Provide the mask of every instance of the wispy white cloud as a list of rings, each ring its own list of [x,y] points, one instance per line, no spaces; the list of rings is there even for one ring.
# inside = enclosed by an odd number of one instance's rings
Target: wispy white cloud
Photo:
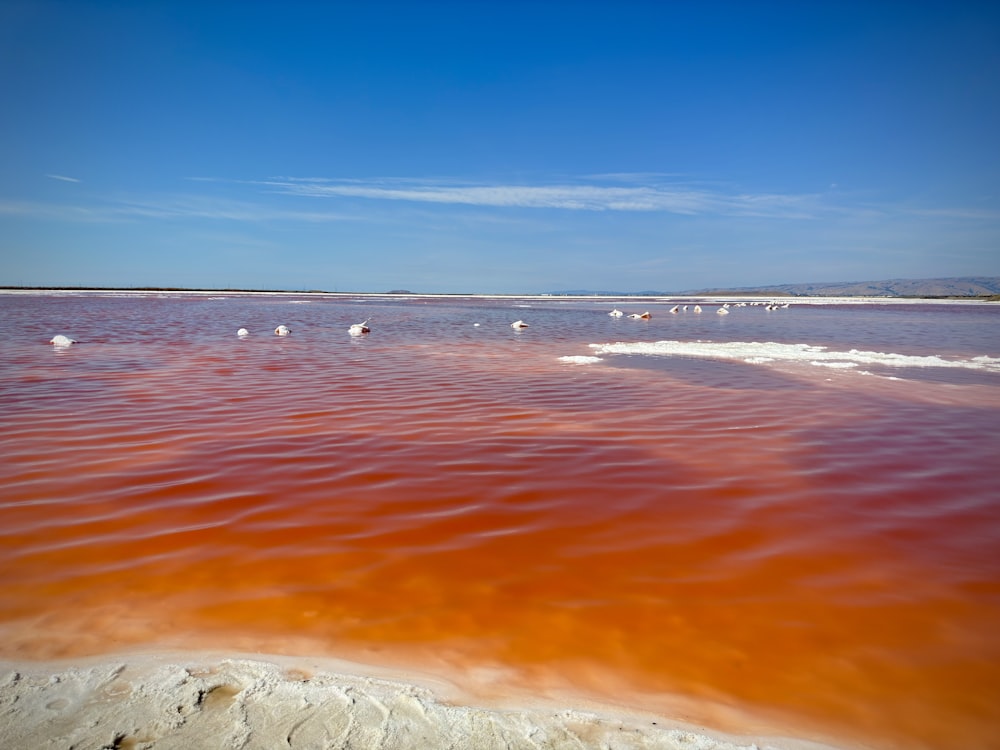
[[[208,177],[188,177],[187,181],[207,189],[193,188],[184,193],[91,197],[87,202],[56,204],[0,200],[0,214],[89,222],[110,222],[188,219],[242,223],[283,222],[308,223],[401,220],[400,214],[378,208],[395,202],[414,205],[404,218],[441,216],[434,206],[466,206],[483,209],[477,212],[460,212],[451,216],[486,221],[519,222],[555,218],[551,213],[514,212],[494,209],[549,209],[562,212],[655,213],[688,217],[778,220],[807,220],[826,219],[877,222],[916,217],[928,221],[995,222],[1000,216],[996,210],[979,207],[922,207],[905,203],[881,202],[840,190],[811,193],[748,192],[736,190],[728,185],[684,180],[682,176],[653,173],[618,173],[566,179],[548,184],[477,183],[439,178],[334,179],[321,177],[274,177],[250,181]],[[375,210],[367,210],[351,198],[369,201]],[[74,178],[48,174],[50,178],[76,182]],[[295,199],[330,199],[307,202]]]
[[[130,218],[142,218],[165,219],[188,218],[242,222],[287,221],[324,222],[356,219],[352,215],[328,211],[306,211],[273,206],[254,201],[244,201],[193,195],[144,198],[127,198],[106,206],[105,213],[109,216],[125,219]]]
[[[132,221],[147,219],[169,220],[180,219],[196,219],[250,223],[273,221],[308,222],[313,223],[358,220],[357,215],[332,211],[308,211],[278,207],[259,201],[244,201],[214,198],[196,195],[176,196],[108,199],[87,205],[0,200],[0,215],[16,216],[27,218],[103,223]]]
[[[604,184],[488,185],[447,182],[408,181],[389,179],[367,181],[314,178],[275,178],[254,183],[282,193],[317,198],[348,198],[497,207],[534,208],[593,211],[661,212],[692,216],[719,214],[741,216],[808,218],[824,209],[820,196],[807,194],[798,195],[730,193],[682,185],[646,184],[624,186]]]
[[[6,200],[0,199],[0,215],[28,218],[40,218],[48,220],[67,220],[82,221],[99,220],[99,213],[87,207],[26,201]]]
[[[45,176],[51,179],[73,183],[78,183],[82,181],[79,179],[63,175],[55,174],[46,174]]]

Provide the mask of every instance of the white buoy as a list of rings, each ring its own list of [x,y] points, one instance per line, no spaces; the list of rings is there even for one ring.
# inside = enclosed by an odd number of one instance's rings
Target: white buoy
[[[70,345],[77,342],[76,341],[64,335],[60,334],[55,336],[48,342],[58,347],[65,347]]]
[[[353,336],[357,336],[369,333],[371,328],[367,325],[370,319],[367,319],[361,323],[351,325],[349,329],[349,334]]]
[[[511,327],[515,329],[522,329],[530,326],[522,320],[517,320],[511,324]]]
[[[245,337],[249,335],[249,331],[245,328],[239,328],[237,332],[237,336],[241,338]]]
[[[290,329],[284,325],[280,325],[275,328],[274,333],[279,336],[286,336],[291,333],[291,329]]]
[[[619,317],[623,316],[624,313],[616,308],[607,314],[610,316],[615,317]]]

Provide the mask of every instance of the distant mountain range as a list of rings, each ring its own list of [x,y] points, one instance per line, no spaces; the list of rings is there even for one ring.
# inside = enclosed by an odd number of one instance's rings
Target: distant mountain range
[[[559,295],[657,296],[757,295],[764,296],[845,296],[919,297],[924,298],[947,297],[985,297],[1000,296],[1000,277],[958,277],[952,278],[917,279],[899,279],[879,281],[849,282],[827,282],[771,285],[752,287],[718,287],[705,289],[669,292],[655,291],[638,292],[566,291],[553,293]]]

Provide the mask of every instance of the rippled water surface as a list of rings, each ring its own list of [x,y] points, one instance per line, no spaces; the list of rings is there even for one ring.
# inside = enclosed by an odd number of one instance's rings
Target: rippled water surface
[[[404,659],[459,675],[489,674],[500,694],[506,681],[541,688],[562,681],[597,697],[612,690],[634,707],[665,712],[669,695],[744,710],[803,732],[884,747],[1000,747],[1000,505],[1000,307],[983,304],[797,304],[772,312],[756,306],[669,313],[674,301],[496,299],[77,293],[0,295],[0,579],[1,655],[31,658],[100,653],[148,643]],[[609,317],[613,303],[627,313],[651,310],[651,320]],[[370,316],[371,334],[352,338],[347,327]],[[46,342],[59,332],[79,341],[61,349]]]

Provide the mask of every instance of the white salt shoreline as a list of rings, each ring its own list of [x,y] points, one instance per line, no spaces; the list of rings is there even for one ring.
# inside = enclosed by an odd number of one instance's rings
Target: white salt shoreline
[[[829,750],[832,746],[801,739],[750,735],[735,736],[650,715],[599,707],[567,708],[549,703],[511,707],[461,705],[442,696],[449,692],[448,685],[421,678],[414,681],[389,672],[329,659],[208,653],[140,652],[62,661],[37,662],[0,660],[0,748],[126,748],[130,750],[186,748],[378,748],[384,750],[455,748],[530,748],[706,750]]]
[[[617,295],[604,295],[469,293],[418,293],[301,291],[150,289],[116,288],[8,288],[0,288],[0,295],[25,296],[68,296],[174,297],[233,298],[249,297],[306,298],[310,299],[399,301],[428,299],[462,301],[522,301],[562,303],[567,302],[599,302],[603,305],[636,303],[643,304],[703,303],[716,304],[744,302],[762,304],[767,302],[797,305],[968,305],[997,307],[1000,302],[979,297],[914,297],[868,296],[779,295],[742,294],[738,292],[713,294]]]

